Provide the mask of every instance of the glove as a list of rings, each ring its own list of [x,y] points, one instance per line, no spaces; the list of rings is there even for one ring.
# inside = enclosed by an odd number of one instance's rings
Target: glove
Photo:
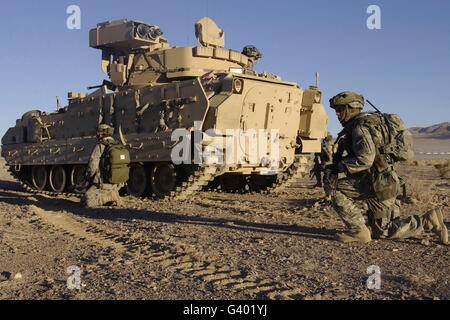
[[[326,200],[330,202],[335,193],[338,181],[338,175],[339,171],[338,166],[337,164],[330,164],[325,167],[325,169],[323,179],[323,184],[324,190],[326,194]]]

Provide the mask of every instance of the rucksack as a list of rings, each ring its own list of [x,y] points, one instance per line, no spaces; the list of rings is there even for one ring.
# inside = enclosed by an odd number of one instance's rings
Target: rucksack
[[[407,129],[403,121],[398,115],[394,114],[390,114],[384,113],[382,119],[384,120],[384,124],[388,127],[390,142],[381,148],[380,153],[389,155],[393,160],[395,162],[412,160],[414,155],[413,140],[411,133]]]
[[[130,167],[129,169],[130,159],[130,154],[127,148],[123,145],[119,143],[115,142],[107,142],[109,143],[104,143],[105,149],[101,157],[100,164],[100,170],[103,182],[111,184],[119,184],[128,182]]]
[[[411,160],[414,156],[413,143],[413,139],[411,134],[407,129],[403,121],[398,115],[385,113],[374,112],[364,113],[364,116],[360,118],[363,123],[367,124],[370,130],[376,130],[381,131],[382,141],[374,141],[376,145],[378,158],[380,158],[375,160],[382,166],[386,165],[382,163],[391,164],[401,161]]]

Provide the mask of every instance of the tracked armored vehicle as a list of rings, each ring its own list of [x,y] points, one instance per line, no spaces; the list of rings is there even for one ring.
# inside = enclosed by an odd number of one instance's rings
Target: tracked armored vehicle
[[[110,77],[90,93],[68,93],[68,105],[50,113],[34,110],[25,113],[2,138],[2,153],[12,174],[29,190],[50,193],[82,193],[85,187],[84,174],[91,153],[96,143],[96,133],[100,123],[114,126],[115,134],[130,150],[131,166],[127,190],[134,196],[155,195],[159,197],[185,198],[207,186],[228,191],[242,190],[267,191],[279,189],[308,171],[310,155],[320,151],[320,139],[325,137],[328,118],[321,102],[321,92],[316,84],[303,91],[296,83],[285,81],[272,74],[257,74],[252,68],[262,54],[253,46],[246,46],[241,52],[224,49],[224,33],[211,19],[204,17],[195,23],[195,32],[199,45],[192,47],[171,47],[159,27],[137,21],[121,20],[101,23],[90,31],[90,46],[102,51],[101,69]]]

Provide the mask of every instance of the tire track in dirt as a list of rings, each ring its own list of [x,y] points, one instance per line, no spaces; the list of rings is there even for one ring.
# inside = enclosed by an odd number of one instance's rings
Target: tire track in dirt
[[[196,198],[196,205],[198,205],[207,208],[224,210],[225,211],[232,211],[239,214],[254,214],[264,216],[269,216],[274,214],[281,215],[288,217],[296,217],[296,213],[291,210],[288,206],[285,206],[281,201],[279,206],[274,206],[272,212],[266,208],[259,208],[246,203],[251,201],[244,198],[239,201],[222,198],[215,199],[213,195],[209,194],[205,196]]]
[[[264,197],[268,207],[260,207],[253,205],[262,201],[255,197],[255,194],[240,194],[236,197],[232,196],[230,198],[231,193],[225,194],[210,192],[206,192],[201,196],[196,196],[195,198],[196,204],[204,207],[218,208],[224,210],[231,210],[238,213],[249,213],[263,215],[273,215],[274,213],[288,217],[293,217],[298,216],[298,214],[296,206],[293,207],[293,203],[299,203],[298,194],[304,191],[307,195],[313,193],[309,187],[308,189],[285,194],[290,196],[281,198],[272,194],[264,195],[256,195],[258,197]],[[302,208],[312,209],[317,201],[323,200],[321,197],[317,199],[310,199],[304,203],[302,203]],[[270,207],[274,212],[267,209]]]
[[[94,243],[104,248],[111,248],[121,252],[125,251],[123,244],[113,241],[107,237],[99,235],[93,232],[92,232],[81,223],[70,217],[68,213],[64,212],[59,212],[47,211],[34,205],[28,205],[28,212],[35,215],[39,218],[33,222],[40,222],[46,225],[51,226],[61,231],[65,234],[75,237],[81,240],[86,240]]]
[[[141,259],[148,263],[155,263],[170,272],[181,274],[197,282],[202,282],[216,290],[226,290],[253,298],[286,299],[293,299],[298,292],[291,289],[285,289],[285,284],[251,275],[237,268],[228,266],[219,266],[209,259],[203,256],[194,248],[187,246],[181,242],[168,242],[162,239],[154,238],[144,238],[142,234],[136,239],[131,237],[103,227],[91,221],[87,222],[67,212],[55,212],[42,209],[35,205],[28,205],[28,212],[38,218],[32,222],[42,225],[83,241],[88,241],[106,249],[114,249],[117,254],[125,254],[136,259]]]

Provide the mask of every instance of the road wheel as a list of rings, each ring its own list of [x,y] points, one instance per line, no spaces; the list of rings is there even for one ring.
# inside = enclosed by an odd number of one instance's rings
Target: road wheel
[[[151,186],[154,193],[159,197],[163,197],[169,195],[171,191],[175,190],[176,186],[176,181],[177,181],[175,168],[174,168],[173,164],[169,163],[158,163],[153,166],[151,173]]]
[[[70,175],[70,189],[75,192],[79,193],[83,193],[86,191],[88,183],[87,182],[85,178],[86,172],[86,167],[83,165],[74,165],[71,170]]]
[[[257,192],[265,190],[275,184],[277,176],[275,175],[251,175],[248,180],[251,192],[252,191]]]
[[[219,177],[220,185],[221,190],[225,192],[240,192],[244,190],[246,185],[246,183],[243,175],[233,174],[224,174]]]
[[[148,188],[147,187],[148,182],[146,169],[143,165],[139,164],[132,164],[130,168],[129,179],[127,183],[127,190],[129,194],[136,197],[144,196]]]
[[[45,189],[47,182],[47,170],[45,166],[33,166],[32,168],[31,177],[31,181],[34,188],[40,191]]]
[[[66,186],[66,173],[63,167],[59,165],[55,165],[54,167],[53,165],[49,173],[49,182],[50,188],[51,190],[57,192],[63,192]]]

